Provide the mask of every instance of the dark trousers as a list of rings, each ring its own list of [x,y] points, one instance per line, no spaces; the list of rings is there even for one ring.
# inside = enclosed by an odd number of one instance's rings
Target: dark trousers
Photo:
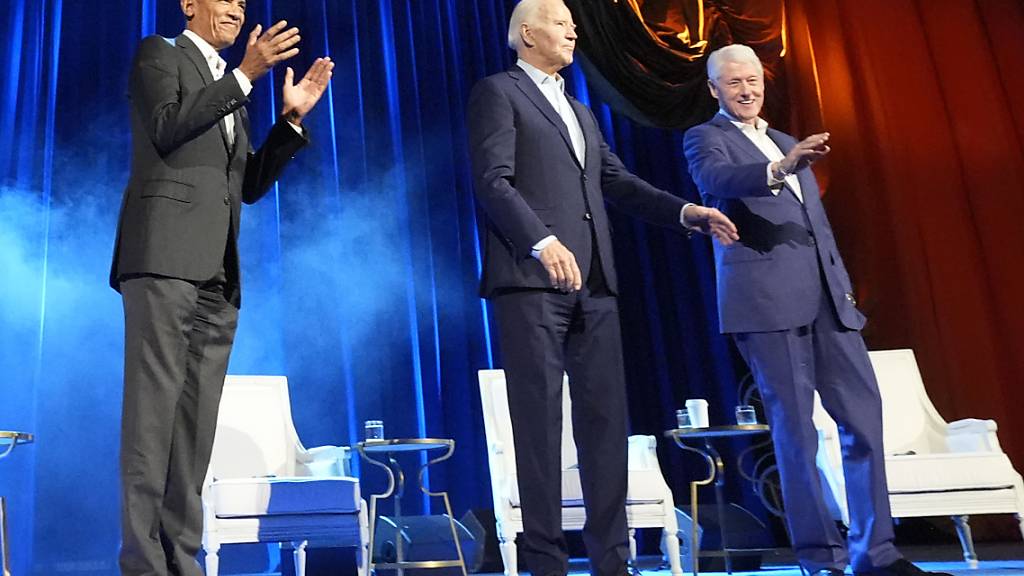
[[[862,571],[889,565],[901,557],[893,544],[893,532],[885,473],[882,437],[882,406],[877,384],[860,331],[847,329],[839,324],[830,300],[823,298],[817,317],[811,325],[777,332],[735,334],[735,340],[759,387],[770,425],[780,474],[787,521],[793,546],[800,564],[811,572],[825,568],[844,569],[851,559],[854,570]],[[816,464],[817,434],[812,421],[814,390],[819,392],[823,406],[839,426],[850,526],[847,543],[843,541],[825,503],[822,486]]]
[[[629,554],[625,508],[627,484],[627,411],[617,299],[607,293],[599,273],[576,295],[540,290],[509,291],[493,299],[498,322],[515,444],[519,492],[521,497],[524,531],[517,542],[531,573],[537,576],[564,575],[568,570],[568,553],[561,527],[561,446],[563,370],[569,374],[572,416],[586,516],[583,534],[593,576],[621,576]]]
[[[143,276],[123,280],[120,285],[125,313],[125,372],[120,467],[122,490],[122,544],[120,563],[123,576],[202,576],[202,572],[195,558],[200,548],[203,520],[200,490],[209,464],[221,392],[237,323],[238,308],[225,298],[226,281],[222,273],[209,282],[198,283],[163,277]]]

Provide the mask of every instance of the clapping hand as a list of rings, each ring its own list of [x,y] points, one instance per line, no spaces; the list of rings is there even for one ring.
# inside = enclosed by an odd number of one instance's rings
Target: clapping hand
[[[238,68],[252,83],[265,74],[275,65],[298,54],[299,50],[296,46],[301,39],[298,28],[294,27],[284,30],[287,25],[286,21],[282,20],[272,26],[261,35],[262,25],[256,25],[249,36],[244,57]]]
[[[300,81],[295,85],[294,80],[294,71],[290,66],[286,70],[282,93],[283,107],[282,114],[290,121],[296,124],[301,124],[302,120],[320,99],[325,92],[333,72],[334,64],[327,56],[316,60]]]

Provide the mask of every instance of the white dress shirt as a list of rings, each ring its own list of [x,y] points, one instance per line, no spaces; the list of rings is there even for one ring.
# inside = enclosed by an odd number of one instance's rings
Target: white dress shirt
[[[803,199],[798,177],[794,174],[789,174],[782,180],[776,179],[772,173],[771,164],[781,160],[786,157],[772,139],[767,135],[768,123],[760,118],[756,118],[755,126],[739,121],[723,110],[718,112],[729,119],[770,161],[767,170],[767,182],[773,194],[777,196],[781,191],[783,182],[789,187],[802,204]]]

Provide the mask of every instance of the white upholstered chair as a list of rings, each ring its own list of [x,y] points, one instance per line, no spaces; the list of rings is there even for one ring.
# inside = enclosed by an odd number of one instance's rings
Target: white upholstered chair
[[[515,539],[523,528],[516,469],[514,445],[506,389],[504,370],[481,370],[478,374],[488,452],[489,467],[498,538],[506,576],[518,575]],[[661,472],[656,453],[656,441],[654,436],[629,436],[628,447],[628,488],[626,512],[629,529],[630,557],[636,561],[636,547],[634,532],[636,528],[662,528],[662,547],[669,559],[672,576],[681,576],[678,530],[672,494]],[[586,520],[582,497],[572,425],[570,396],[567,377],[563,382],[562,474],[561,478],[563,510],[562,525],[564,530],[581,530]]]
[[[286,377],[281,376],[228,376],[225,381],[210,468],[202,490],[204,521],[203,543],[207,576],[218,576],[219,550],[222,544],[268,542],[293,543],[296,576],[305,574],[305,550],[307,545],[358,547],[359,575],[365,576],[368,545],[367,506],[360,496],[358,479],[349,475],[348,447],[323,446],[306,450],[300,442],[292,421]]]
[[[939,516],[950,516],[954,520],[967,563],[972,567],[978,567],[967,519],[971,514],[1014,513],[1024,535],[1024,487],[1022,479],[1001,448],[996,434],[997,424],[991,420],[966,419],[948,423],[938,414],[927,394],[912,349],[871,351],[870,358],[879,386],[883,408],[883,434],[889,499],[894,518]],[[814,420],[819,436],[817,464],[835,518],[848,524],[849,520],[837,425],[824,410],[816,393],[815,398]]]

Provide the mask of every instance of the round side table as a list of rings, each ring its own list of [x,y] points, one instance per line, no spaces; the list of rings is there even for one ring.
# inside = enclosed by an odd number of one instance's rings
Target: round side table
[[[727,573],[732,575],[732,566],[727,541],[723,497],[724,475],[724,464],[718,452],[712,444],[712,439],[756,435],[770,432],[770,426],[763,424],[745,424],[741,425],[728,425],[699,428],[678,428],[666,431],[664,436],[673,440],[681,449],[698,454],[703,457],[708,465],[708,474],[707,478],[690,482],[691,510],[691,522],[690,551],[693,576],[699,576],[698,560],[699,552],[697,535],[698,511],[697,488],[714,482],[716,507],[718,511],[721,545]],[[685,443],[694,440],[703,440],[703,446],[695,446]]]
[[[362,458],[371,464],[386,471],[389,486],[383,493],[371,495],[370,504],[369,532],[370,548],[368,563],[370,572],[376,568],[395,569],[398,576],[404,576],[404,569],[417,568],[434,568],[457,567],[461,569],[463,576],[467,576],[467,571],[447,491],[430,491],[423,484],[423,474],[428,467],[452,457],[456,443],[450,439],[412,438],[410,439],[392,439],[372,440],[356,443],[356,449]],[[405,489],[405,475],[394,456],[398,453],[439,451],[443,450],[440,456],[430,459],[420,467],[417,477],[417,483],[420,490],[429,496],[442,498],[446,510],[457,555],[457,560],[448,559],[405,561],[401,537],[396,538],[396,560],[392,562],[373,563],[373,551],[377,517],[377,500],[389,498],[393,499],[397,529],[401,532],[403,526],[400,501]]]

